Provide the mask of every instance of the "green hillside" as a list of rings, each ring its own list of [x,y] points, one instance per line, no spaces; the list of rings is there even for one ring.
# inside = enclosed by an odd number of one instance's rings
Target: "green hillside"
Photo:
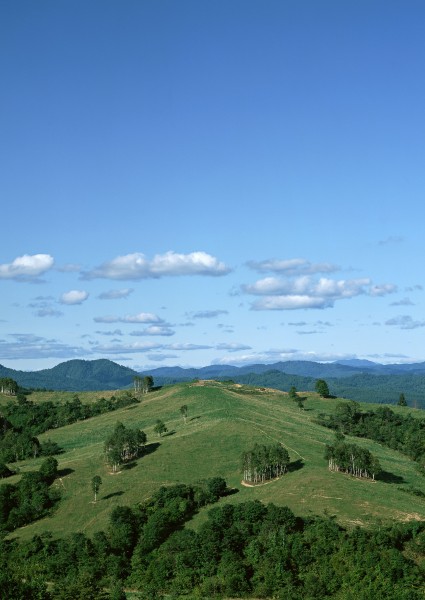
[[[368,449],[377,456],[385,472],[384,479],[375,482],[329,471],[323,457],[325,446],[335,438],[333,432],[313,422],[319,413],[332,412],[340,399],[320,399],[316,394],[306,393],[305,410],[301,410],[281,391],[214,382],[201,382],[165,387],[143,396],[139,404],[47,432],[39,436],[40,441],[52,440],[64,448],[64,453],[58,456],[60,478],[54,483],[62,491],[62,500],[51,516],[16,531],[12,534],[27,539],[47,529],[59,537],[78,530],[89,535],[106,528],[111,509],[119,505],[132,505],[147,498],[161,486],[176,483],[192,483],[208,477],[221,476],[238,492],[226,498],[226,502],[238,503],[253,499],[289,506],[299,517],[320,514],[334,515],[341,524],[351,526],[356,524],[368,526],[377,522],[405,521],[425,519],[425,498],[405,492],[414,489],[425,493],[424,478],[417,471],[413,462],[403,455],[366,439],[352,438],[355,443]],[[242,452],[250,449],[256,443],[281,442],[290,452],[291,470],[280,479],[254,488],[241,485],[240,458]],[[127,426],[142,428],[149,438],[145,455],[113,475],[104,460],[103,443],[118,421]],[[91,478],[99,474],[103,481],[98,502],[92,503]],[[41,458],[16,463],[22,472],[35,469],[41,462]],[[169,432],[160,438],[153,431],[157,419],[163,419]],[[201,511],[190,526],[195,528],[206,516]],[[188,417],[185,423],[180,412],[181,405],[188,405]],[[14,475],[8,482],[17,482],[20,475]],[[421,411],[393,408],[417,414]],[[80,393],[81,402],[86,402],[85,393]],[[34,401],[38,396],[35,392],[30,398]]]

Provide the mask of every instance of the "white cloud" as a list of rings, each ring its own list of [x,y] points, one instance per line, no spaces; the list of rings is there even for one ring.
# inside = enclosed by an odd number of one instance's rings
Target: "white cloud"
[[[93,353],[100,354],[129,354],[133,353],[146,352],[162,348],[163,346],[161,344],[151,343],[141,343],[137,342],[132,344],[121,344],[121,343],[106,345],[95,345],[92,349]]]
[[[248,350],[252,349],[252,347],[247,345],[235,343],[221,343],[216,346],[217,351],[218,350],[225,350],[229,352],[234,352],[244,350]]]
[[[99,294],[98,298],[102,300],[104,300],[119,299],[126,298],[135,290],[131,288],[124,288],[126,289],[112,290],[107,291],[100,294]]]
[[[141,312],[135,315],[127,315],[123,317],[116,316],[112,315],[101,317],[94,317],[94,321],[100,323],[113,323],[117,322],[128,323],[141,323],[145,324],[154,323],[163,323],[163,320],[158,316],[152,313]]]
[[[308,309],[314,308],[321,309],[327,308],[333,306],[333,300],[320,297],[312,297],[304,295],[289,295],[287,296],[268,296],[254,302],[252,305],[252,310],[285,310]]]
[[[27,359],[54,358],[62,359],[79,358],[90,353],[85,349],[61,343],[54,339],[49,339],[31,334],[10,334],[14,341],[8,342],[4,340],[0,340],[0,359],[14,360]]]
[[[318,279],[306,275],[294,278],[287,278],[267,277],[259,280],[253,284],[241,286],[245,293],[264,297],[252,303],[252,310],[288,310],[318,308],[322,309],[332,307],[337,300],[347,299],[366,294],[370,296],[382,296],[396,291],[397,287],[391,284],[373,285],[369,278],[345,280],[338,280],[322,277]]]
[[[302,258],[294,258],[285,260],[271,259],[260,261],[250,261],[247,263],[249,267],[258,272],[265,272],[269,271],[283,274],[288,276],[306,274],[312,274],[333,272],[340,269],[337,266],[329,263],[318,263],[314,264],[307,260]]]
[[[204,310],[206,311],[201,311],[193,313],[192,312],[189,316],[192,318],[197,319],[201,319],[205,318],[207,319],[211,318],[215,318],[221,315],[228,314],[228,310]]]
[[[38,279],[38,277],[53,267],[54,261],[53,257],[48,254],[43,254],[27,255],[27,254],[16,258],[10,263],[0,264],[0,279],[12,279],[18,281],[33,281]]]
[[[201,345],[190,343],[177,343],[166,346],[167,349],[178,351],[190,351],[197,350],[212,349],[213,347],[214,346],[206,345]]]
[[[157,255],[151,260],[146,259],[145,255],[141,253],[134,253],[118,257],[97,267],[91,271],[85,272],[81,275],[85,279],[102,278],[120,280],[137,280],[149,278],[158,278],[164,276],[199,275],[208,275],[217,276],[224,275],[230,272],[230,268],[216,258],[202,251],[193,252],[188,254],[181,254],[170,251],[162,255]]]
[[[140,331],[134,331],[129,334],[132,336],[172,336],[176,332],[169,327],[165,326],[157,326],[153,325]]]
[[[397,290],[397,286],[396,286],[392,284],[382,284],[378,285],[373,285],[370,289],[370,295],[373,296],[383,296],[388,294],[395,293]]]
[[[71,290],[62,294],[59,300],[61,304],[72,305],[77,305],[81,304],[86,301],[89,296],[88,292],[81,290]]]

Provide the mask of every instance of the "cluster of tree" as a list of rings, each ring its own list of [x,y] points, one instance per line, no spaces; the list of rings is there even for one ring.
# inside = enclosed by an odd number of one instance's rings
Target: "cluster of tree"
[[[38,472],[28,472],[23,474],[19,482],[14,485],[8,483],[0,485],[0,531],[10,531],[27,524],[46,515],[51,508],[59,499],[59,491],[50,487],[57,475],[57,470],[58,462],[52,457],[48,457],[43,462]]]
[[[134,389],[135,393],[147,393],[151,391],[154,385],[154,381],[152,376],[143,376],[145,377],[138,376],[134,376],[133,380],[134,384]]]
[[[229,597],[264,598],[368,600],[373,597],[389,600],[419,600],[423,598],[423,571],[419,565],[425,554],[425,522],[398,523],[389,528],[344,530],[332,518],[314,517],[303,519],[295,516],[289,508],[253,501],[233,505],[223,504],[210,510],[206,521],[195,530],[181,527],[208,496],[208,483],[202,486],[176,486],[160,489],[149,502],[133,508],[122,506],[113,510],[107,532],[98,532],[90,539],[80,532],[63,539],[53,539],[49,533],[23,542],[12,540],[4,541],[0,547],[0,584],[5,591],[17,586],[33,586],[33,592],[26,590],[26,595],[6,597],[46,600],[89,598],[93,600],[123,598],[122,587],[138,590],[138,597],[145,600],[164,597],[217,598]],[[43,583],[50,582],[48,592]]]
[[[18,386],[17,382],[13,379],[9,377],[1,377],[0,380],[0,392],[1,394],[12,395],[16,395],[16,394],[18,390]]]
[[[320,415],[317,421],[322,425],[346,434],[373,439],[405,454],[418,463],[421,469],[425,471],[425,419],[414,418],[410,415],[398,414],[386,405],[370,411],[363,411],[358,403],[352,401],[338,404],[333,415]]]
[[[256,444],[253,449],[242,454],[242,461],[243,480],[250,483],[257,484],[279,477],[286,473],[290,460],[288,452],[279,442],[268,446],[264,445]]]
[[[108,463],[112,468],[113,472],[116,472],[121,464],[126,463],[138,457],[145,447],[147,440],[146,433],[137,428],[129,428],[124,426],[121,422],[117,422],[112,433],[105,442],[104,447],[105,455]]]
[[[74,394],[73,398],[63,403],[49,401],[45,402],[35,403],[29,400],[23,394],[18,394],[17,401],[9,402],[2,410],[3,416],[18,430],[37,435],[51,429],[60,427],[95,416],[120,409],[138,402],[138,399],[128,390],[117,396],[112,396],[108,400],[103,397],[89,404],[83,404],[78,395]]]
[[[333,471],[340,471],[358,477],[370,478],[374,479],[382,470],[378,459],[370,453],[370,451],[357,445],[345,443],[343,435],[337,435],[334,445],[326,445],[325,458],[328,462],[329,469]]]

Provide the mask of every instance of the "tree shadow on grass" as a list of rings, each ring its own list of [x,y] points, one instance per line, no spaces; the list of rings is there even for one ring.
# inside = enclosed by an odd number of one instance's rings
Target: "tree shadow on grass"
[[[70,468],[64,468],[66,469],[61,469],[57,471],[57,477],[60,478],[64,477],[70,474],[75,472],[75,470]]]
[[[177,432],[174,430],[173,430],[163,433],[161,437],[166,437],[174,435]]]
[[[401,476],[396,475],[393,473],[385,471],[382,471],[379,475],[378,479],[383,482],[393,484],[395,483],[400,484],[405,483],[405,479]]]
[[[122,496],[124,493],[124,491],[120,490],[121,491],[114,492],[102,497],[102,500],[107,500],[114,497]]]
[[[193,416],[195,417],[192,417],[188,420],[191,422],[197,420],[201,418],[200,416]]]
[[[137,465],[137,461],[134,460],[134,461],[129,462],[122,465],[121,467],[121,471],[128,470],[130,470],[136,467]]]
[[[145,456],[151,454],[157,450],[161,444],[158,442],[152,442],[154,443],[150,443],[145,446],[143,452],[142,450],[141,456]]]
[[[296,459],[298,460],[289,463],[288,468],[288,472],[294,472],[299,470],[303,468],[304,467],[304,463],[302,459]]]

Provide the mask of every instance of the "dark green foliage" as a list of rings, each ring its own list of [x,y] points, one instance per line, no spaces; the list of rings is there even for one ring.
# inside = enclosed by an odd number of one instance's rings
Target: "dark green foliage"
[[[416,419],[408,415],[404,416],[396,413],[388,407],[380,407],[373,411],[362,411],[359,404],[355,402],[344,403],[338,405],[334,415],[319,417],[318,422],[323,425],[347,434],[373,439],[407,455],[421,465],[425,465],[425,419]]]
[[[325,398],[329,397],[329,388],[327,382],[323,379],[318,379],[315,384],[315,390],[321,397]]]
[[[15,485],[6,484],[0,485],[0,530],[13,530],[26,524],[45,516],[59,499],[59,491],[49,488],[57,474],[57,461],[50,457],[43,462],[39,471],[24,473],[19,482]]]
[[[161,437],[164,432],[165,434],[168,430],[165,424],[162,420],[159,419],[158,418],[154,427],[154,432],[156,433]]]
[[[404,393],[401,393],[399,397],[399,400],[397,404],[400,406],[407,406],[407,401],[406,401]]]
[[[326,445],[325,458],[328,461],[329,469],[333,471],[340,471],[357,477],[374,478],[379,475],[382,470],[378,459],[371,454],[367,449],[358,446],[354,444],[347,444],[340,440],[336,440],[335,445]]]
[[[196,530],[181,528],[197,508],[195,499],[198,486],[180,485],[160,489],[150,500],[135,508],[118,507],[112,512],[108,531],[98,533],[90,540],[82,534],[74,534],[63,540],[53,540],[50,535],[38,536],[27,542],[4,542],[0,549],[0,581],[9,594],[8,598],[49,598],[43,588],[38,596],[26,589],[36,581],[50,581],[51,599],[114,598],[124,600],[123,587],[139,590],[142,598],[231,598],[243,597],[299,600],[331,598],[349,600],[380,598],[387,600],[421,600],[424,574],[418,565],[425,557],[425,522],[398,523],[389,528],[344,530],[333,519],[314,517],[304,520],[295,516],[289,508],[253,501],[232,505],[223,504],[210,509],[207,520]],[[214,489],[218,481],[202,483],[204,489]]]
[[[242,468],[244,481],[256,484],[261,483],[280,476],[286,472],[289,464],[289,455],[287,450],[280,443],[267,446],[256,444],[253,449],[242,454]]]
[[[58,461],[52,457],[47,457],[43,462],[40,467],[39,472],[42,476],[45,481],[48,485],[51,485],[57,476],[58,468]]]
[[[107,461],[112,467],[114,472],[117,471],[120,464],[128,462],[138,457],[146,445],[147,439],[146,433],[137,428],[130,428],[126,427],[121,423],[117,421],[113,433],[107,439],[104,445],[104,449]]]

